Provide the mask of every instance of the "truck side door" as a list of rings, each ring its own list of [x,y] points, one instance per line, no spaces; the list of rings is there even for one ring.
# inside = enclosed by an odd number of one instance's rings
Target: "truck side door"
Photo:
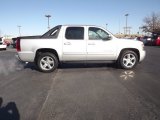
[[[73,61],[86,60],[86,53],[87,55],[86,48],[86,40],[84,39],[85,37],[85,31],[84,27],[67,27],[64,34],[65,34],[64,38],[63,39],[63,61]]]
[[[110,39],[112,39],[109,33],[108,33],[104,30],[102,28],[92,27],[88,27],[88,33],[87,50],[87,60],[114,60],[116,55],[114,42]]]

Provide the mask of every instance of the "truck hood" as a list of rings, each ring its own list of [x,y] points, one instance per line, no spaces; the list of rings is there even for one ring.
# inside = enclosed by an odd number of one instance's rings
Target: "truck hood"
[[[133,39],[118,39],[116,40],[122,43],[126,43],[139,44],[143,44],[143,42]]]
[[[137,40],[131,39],[116,39],[115,43],[118,48],[121,48],[119,47],[124,48],[141,48],[143,46],[143,42]]]

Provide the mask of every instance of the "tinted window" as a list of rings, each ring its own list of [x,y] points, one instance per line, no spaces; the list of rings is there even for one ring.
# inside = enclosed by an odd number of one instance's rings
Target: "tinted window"
[[[68,27],[66,30],[66,31],[65,35],[66,39],[75,39],[79,40],[80,39],[84,39],[84,28],[82,27]]]
[[[109,37],[109,34],[105,31],[99,28],[91,27],[89,29],[89,39],[92,40],[104,40]]]

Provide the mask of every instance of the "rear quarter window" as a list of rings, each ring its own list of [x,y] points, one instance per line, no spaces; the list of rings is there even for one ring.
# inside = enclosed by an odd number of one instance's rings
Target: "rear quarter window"
[[[43,35],[42,36],[41,38],[57,38],[59,34],[60,28],[61,30],[61,25],[57,26],[53,28],[47,32]]]

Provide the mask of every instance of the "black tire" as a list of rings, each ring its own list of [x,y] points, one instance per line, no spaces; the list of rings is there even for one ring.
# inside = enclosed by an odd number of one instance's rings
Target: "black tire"
[[[41,72],[49,73],[54,71],[58,66],[58,61],[57,57],[53,54],[48,52],[44,53],[43,53],[38,56],[37,63],[36,63],[38,67]]]
[[[124,52],[119,56],[118,63],[119,66],[124,69],[132,69],[133,68],[137,65],[138,61],[138,56],[134,51],[128,50],[124,50],[126,51],[122,51]]]

